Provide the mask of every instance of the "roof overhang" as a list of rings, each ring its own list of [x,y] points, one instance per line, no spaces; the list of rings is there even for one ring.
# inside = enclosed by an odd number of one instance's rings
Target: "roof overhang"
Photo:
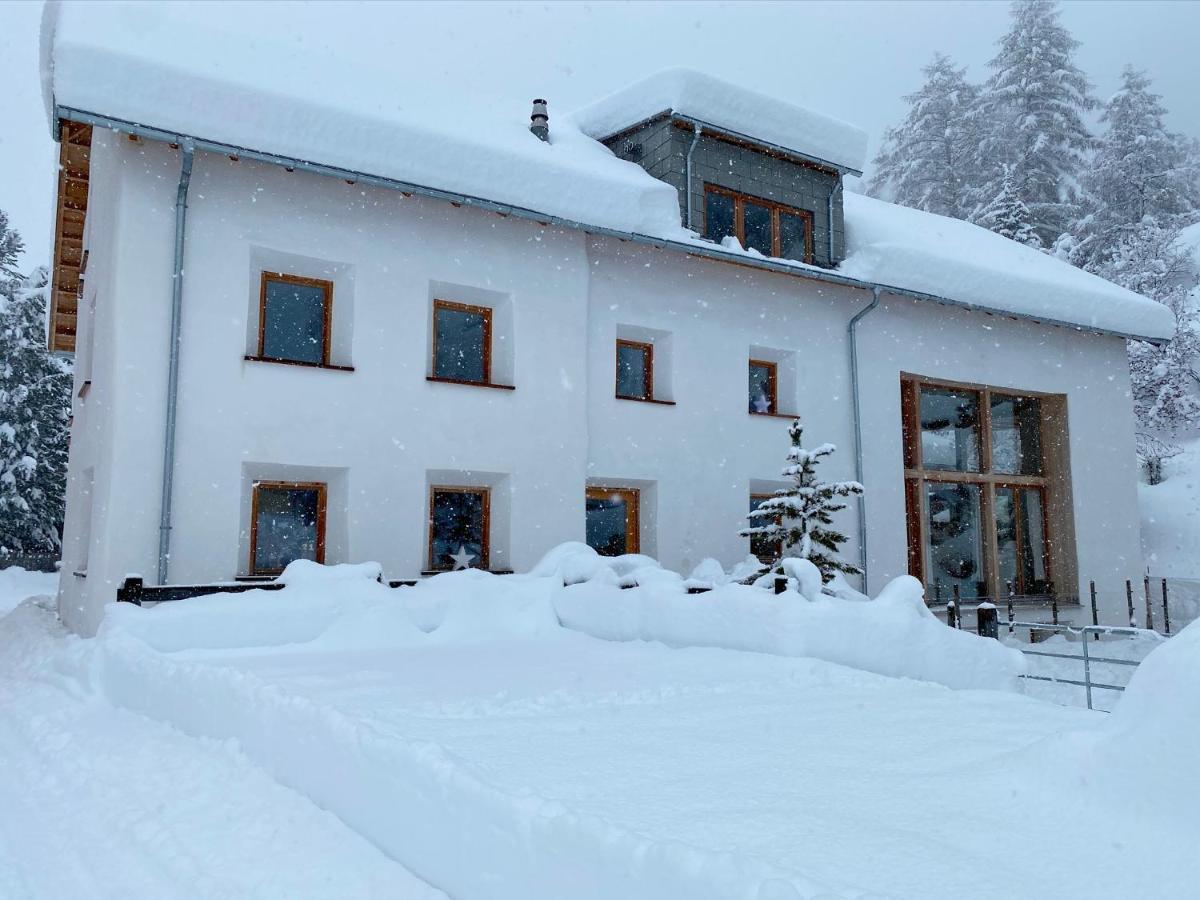
[[[65,137],[73,126],[95,127],[174,145],[188,144],[199,150],[337,178],[356,184],[371,185],[536,222],[544,226],[560,227],[618,239],[702,258],[870,292],[877,290],[884,294],[931,302],[1006,318],[1065,328],[1076,332],[1111,336],[1163,345],[1168,339],[1122,332],[1039,316],[1032,316],[876,282],[863,281],[809,265],[734,253],[703,240],[683,241],[602,227],[488,199],[325,164],[206,139],[58,105],[55,118],[61,123],[61,135]],[[60,199],[63,193],[60,178]]]
[[[48,319],[48,346],[51,352],[69,354],[75,351],[79,299],[85,262],[84,241],[89,188],[92,125],[67,119],[60,123],[55,136],[59,143],[59,167],[56,197],[53,261]]]

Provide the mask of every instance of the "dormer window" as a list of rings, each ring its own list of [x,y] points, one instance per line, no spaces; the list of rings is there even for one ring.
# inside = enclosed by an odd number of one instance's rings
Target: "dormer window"
[[[711,185],[705,185],[705,237],[718,243],[728,236],[736,237],[743,248],[756,250],[765,256],[788,259],[811,263],[813,258],[813,214],[809,212]]]

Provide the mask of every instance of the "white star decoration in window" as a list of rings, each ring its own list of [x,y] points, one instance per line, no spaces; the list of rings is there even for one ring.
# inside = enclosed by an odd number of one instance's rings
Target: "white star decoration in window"
[[[450,554],[450,558],[454,561],[454,570],[457,570],[469,568],[471,562],[476,555],[467,551],[464,544],[460,544],[458,551],[454,554]]]

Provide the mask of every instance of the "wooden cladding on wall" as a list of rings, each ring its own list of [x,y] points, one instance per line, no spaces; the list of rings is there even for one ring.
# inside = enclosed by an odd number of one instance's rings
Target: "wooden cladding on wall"
[[[49,305],[48,347],[53,352],[74,353],[76,339],[81,278],[85,257],[83,246],[88,199],[92,126],[65,121],[61,122],[59,171],[56,202],[54,254]]]

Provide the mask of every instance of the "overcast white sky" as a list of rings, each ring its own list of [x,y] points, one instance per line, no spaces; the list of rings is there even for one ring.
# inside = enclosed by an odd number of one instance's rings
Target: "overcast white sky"
[[[837,116],[869,130],[874,154],[881,132],[903,114],[902,96],[920,85],[920,68],[937,50],[947,52],[979,80],[1008,22],[1008,2],[860,0],[856,2],[675,2],[409,3],[206,3],[209,14],[227,19],[229,27],[276,27],[273,35],[317,46],[355,39],[367,59],[403,61],[403,67],[485,99],[548,97],[553,117],[665,66],[690,66]],[[1200,44],[1200,3],[1187,0],[1076,0],[1063,4],[1063,20],[1082,43],[1077,59],[1103,99],[1117,87],[1120,70],[1127,62],[1150,72],[1170,111],[1171,127],[1200,137]],[[26,269],[48,260],[55,156],[41,102],[37,66],[40,0],[0,0],[0,204],[27,242]],[[421,82],[398,80],[396,91],[421,91]]]

